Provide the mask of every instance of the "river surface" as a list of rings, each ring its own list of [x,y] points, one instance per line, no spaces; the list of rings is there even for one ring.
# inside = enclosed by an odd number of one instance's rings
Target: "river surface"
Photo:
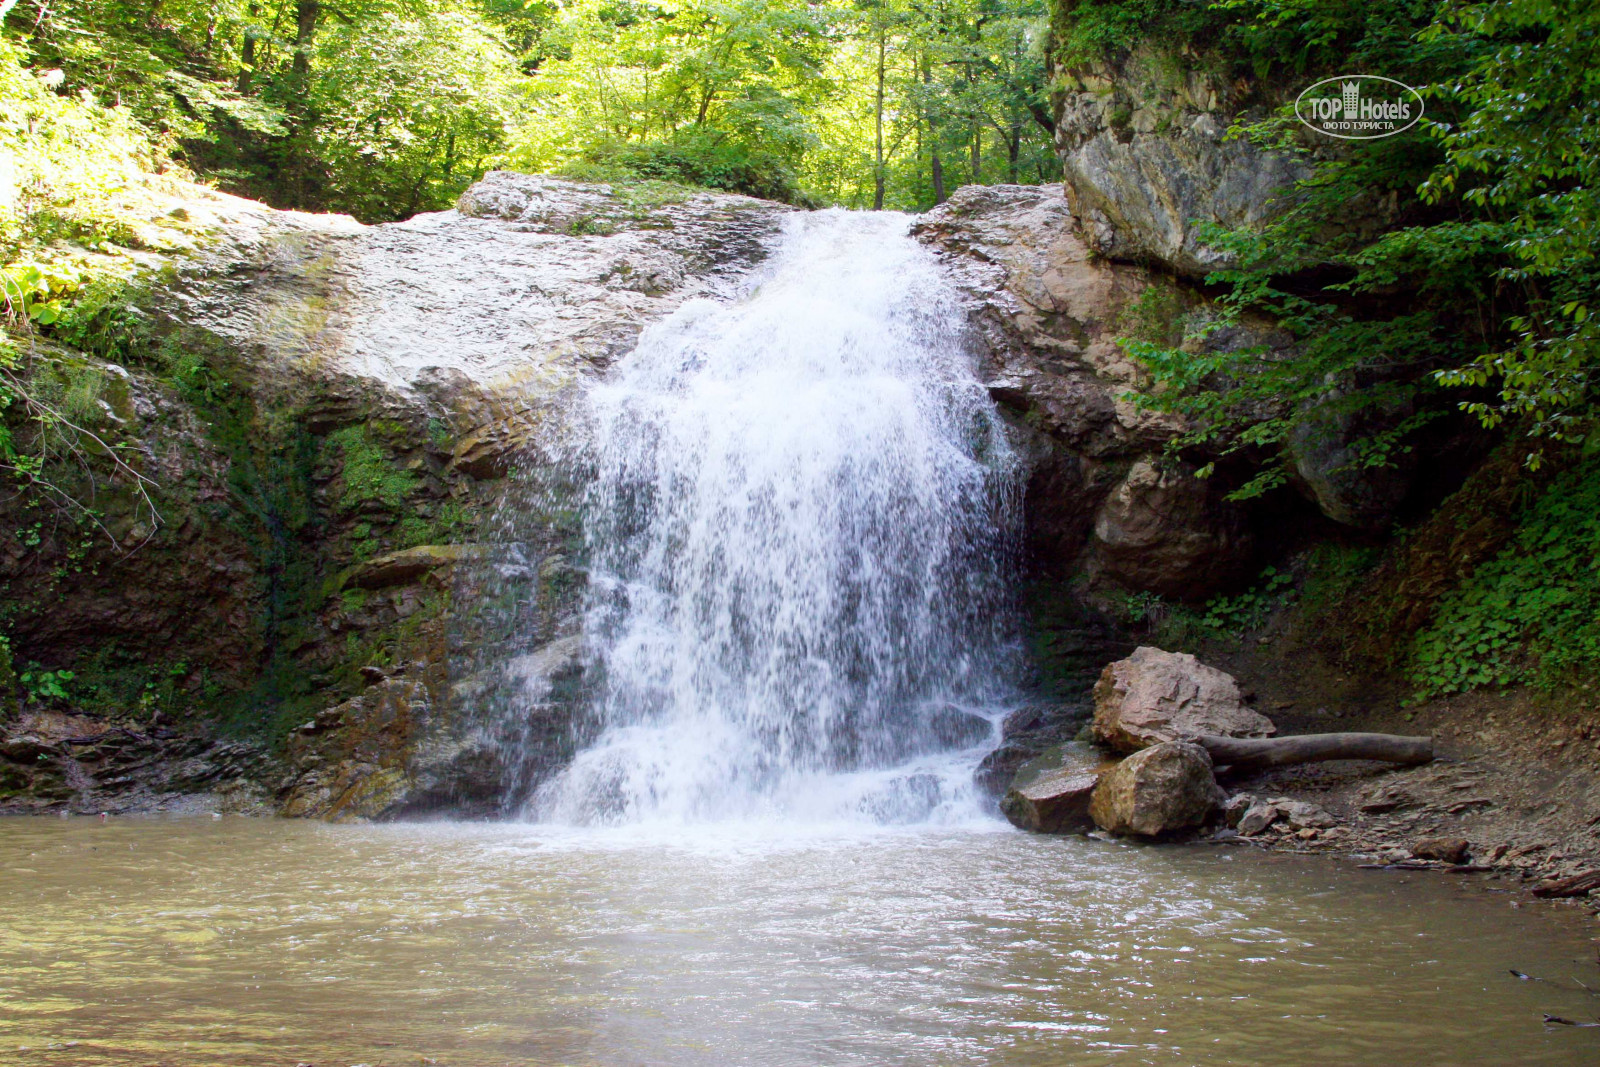
[[[528,825],[331,826],[231,817],[214,820],[0,820],[0,1062],[19,1065],[540,1065],[1032,1065],[1587,1064],[1600,1062],[1600,1030],[1544,1026],[1543,1012],[1592,1020],[1600,1007],[1573,979],[1600,988],[1600,969],[1577,910],[1524,905],[1448,877],[1366,871],[1236,847],[1157,847],[1024,835],[990,822],[943,828],[822,827],[780,835],[769,825],[576,831]],[[1519,982],[1511,967],[1548,980]]]

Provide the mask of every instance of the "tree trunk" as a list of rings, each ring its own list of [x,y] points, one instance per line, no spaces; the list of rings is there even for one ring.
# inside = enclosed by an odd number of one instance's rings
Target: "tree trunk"
[[[973,184],[982,184],[981,165],[981,150],[982,128],[977,119],[973,119],[971,126],[971,140],[970,155],[971,177]]]
[[[295,52],[291,68],[294,85],[297,92],[304,93],[309,84],[309,59],[321,10],[320,0],[296,0],[296,29]]]
[[[939,151],[939,128],[931,103],[931,64],[925,52],[922,59],[922,80],[924,87],[924,119],[928,129],[930,161],[930,176],[933,189],[935,205],[942,204],[947,198],[945,190],[943,167]]]
[[[883,210],[885,195],[885,170],[883,128],[886,70],[886,30],[880,27],[877,54],[875,105],[875,157],[873,210]]]
[[[259,14],[258,4],[251,3],[248,8],[248,13],[251,23],[246,29],[241,48],[241,67],[236,83],[237,92],[243,95],[249,92],[256,64],[256,50],[257,46],[254,23]]]
[[[1271,738],[1234,738],[1200,734],[1195,740],[1210,753],[1215,764],[1240,769],[1255,769],[1312,762],[1353,759],[1372,760],[1407,765],[1428,763],[1434,759],[1432,738],[1369,733],[1330,733]]]
[[[291,97],[286,105],[292,133],[286,145],[285,185],[291,190],[291,206],[304,210],[316,210],[322,206],[321,193],[313,177],[314,134],[317,118],[310,104],[310,57],[321,12],[320,0],[295,0],[296,36],[290,76]]]
[[[1018,166],[1019,162],[1020,140],[1021,133],[1019,125],[1013,124],[1007,141],[1008,155],[1008,172],[1010,184],[1017,184],[1019,179]]]

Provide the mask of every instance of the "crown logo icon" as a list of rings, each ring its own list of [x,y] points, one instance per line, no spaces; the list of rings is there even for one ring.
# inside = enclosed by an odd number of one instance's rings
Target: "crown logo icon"
[[[1341,85],[1343,98],[1343,111],[1348,116],[1354,116],[1359,108],[1359,82],[1346,82]]]

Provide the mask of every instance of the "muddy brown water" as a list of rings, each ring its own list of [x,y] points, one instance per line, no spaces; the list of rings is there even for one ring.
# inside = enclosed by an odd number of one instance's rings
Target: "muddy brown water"
[[[1526,905],[1443,876],[1376,872],[1237,848],[1156,848],[1072,838],[1040,838],[988,827],[775,834],[770,827],[576,832],[529,826],[333,826],[233,817],[211,820],[0,819],[0,1062],[19,1065],[567,1065],[661,1065],[1588,1064],[1600,1062],[1600,1030],[1546,1027],[1543,1013],[1593,1020],[1600,1007],[1573,979],[1600,988],[1589,919],[1579,910]],[[1547,980],[1519,982],[1511,967]]]

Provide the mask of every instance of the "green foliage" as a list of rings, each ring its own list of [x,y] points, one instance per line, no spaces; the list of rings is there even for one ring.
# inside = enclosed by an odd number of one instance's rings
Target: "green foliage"
[[[416,3],[348,23],[336,21],[321,35],[308,104],[316,119],[308,138],[315,184],[329,188],[328,206],[367,219],[399,218],[451,204],[503,149],[507,131],[519,118],[521,76],[512,55],[479,15],[464,6]]]
[[[37,307],[47,306],[54,293],[77,287],[79,277],[46,248],[52,241],[78,241],[85,252],[103,245],[133,245],[140,241],[122,201],[141,186],[158,165],[162,155],[126,110],[101,106],[93,100],[56,91],[63,86],[61,71],[28,69],[25,55],[9,41],[0,37],[0,156],[8,164],[0,169],[0,254],[6,266],[7,304],[23,299]],[[10,307],[11,314],[32,309]]]
[[[803,3],[798,0],[703,0],[657,5],[585,0],[562,9],[539,38],[544,54],[531,84],[534,119],[519,128],[507,158],[513,166],[599,180],[653,178],[738,191],[799,203],[819,201],[862,206],[927,207],[960,182],[1049,180],[1057,174],[1044,83],[1044,4],[1038,0],[959,0],[930,7],[889,0],[879,3]]]
[[[1157,644],[1166,649],[1198,649],[1211,642],[1237,642],[1247,634],[1263,627],[1274,613],[1288,604],[1296,595],[1294,575],[1268,565],[1248,589],[1233,595],[1218,595],[1195,607],[1173,603],[1147,590],[1115,597],[1116,614],[1125,626],[1148,633]]]
[[[283,206],[348,212],[372,222],[447,206],[490,165],[614,180],[658,179],[793,201],[928,206],[954,186],[958,159],[964,181],[1044,181],[1057,175],[1044,81],[1044,0],[949,0],[932,8],[899,0],[665,0],[656,4],[631,0],[354,0],[336,6],[319,0],[85,0],[69,5],[22,0],[9,8],[8,28],[22,35],[19,65],[32,98],[53,97],[55,110],[91,116],[103,133],[115,126],[126,145],[89,157],[88,186],[105,189],[107,167],[131,181],[175,158],[231,189]]]
[[[641,142],[605,141],[588,146],[580,159],[561,164],[556,172],[571,178],[590,181],[655,182],[720,189],[783,202],[804,202],[792,164],[779,155],[722,138],[712,132],[692,130],[675,133],[670,140]]]
[[[1055,6],[1055,46],[1058,63],[1067,69],[1091,64],[1109,54],[1130,49],[1144,42],[1189,41],[1217,22],[1210,5],[1172,0],[1057,0]]]
[[[14,699],[19,690],[20,682],[16,671],[11,643],[8,635],[0,634],[0,719],[8,717],[13,709]]]
[[[1409,674],[1421,699],[1491,685],[1530,684],[1549,689],[1600,676],[1600,494],[1600,462],[1592,458],[1554,479],[1520,518],[1514,543],[1475,571],[1440,604],[1430,625],[1416,636]]]
[[[1181,344],[1131,340],[1128,349],[1154,379],[1141,404],[1186,415],[1193,430],[1172,447],[1246,459],[1259,473],[1234,495],[1251,496],[1283,483],[1296,437],[1306,427],[1338,421],[1370,426],[1360,462],[1375,466],[1388,462],[1416,429],[1452,405],[1478,416],[1487,428],[1512,420],[1535,438],[1578,442],[1593,431],[1592,379],[1600,354],[1591,306],[1600,278],[1600,8],[1573,0],[1499,0],[1489,3],[1322,3],[1317,0],[1227,0],[1208,8],[1214,18],[1203,36],[1237,68],[1299,84],[1313,72],[1369,71],[1428,88],[1428,117],[1421,130],[1317,156],[1315,136],[1297,124],[1289,107],[1235,128],[1230,135],[1301,157],[1313,170],[1265,225],[1243,230],[1203,229],[1204,242],[1232,255],[1234,265],[1207,278],[1221,289],[1219,318],[1193,324]],[[1278,344],[1238,343],[1239,329],[1266,320],[1282,333]]]
[[[43,703],[57,701],[65,702],[72,698],[66,686],[77,677],[72,670],[44,670],[36,664],[32,664],[17,677],[30,703]]]

